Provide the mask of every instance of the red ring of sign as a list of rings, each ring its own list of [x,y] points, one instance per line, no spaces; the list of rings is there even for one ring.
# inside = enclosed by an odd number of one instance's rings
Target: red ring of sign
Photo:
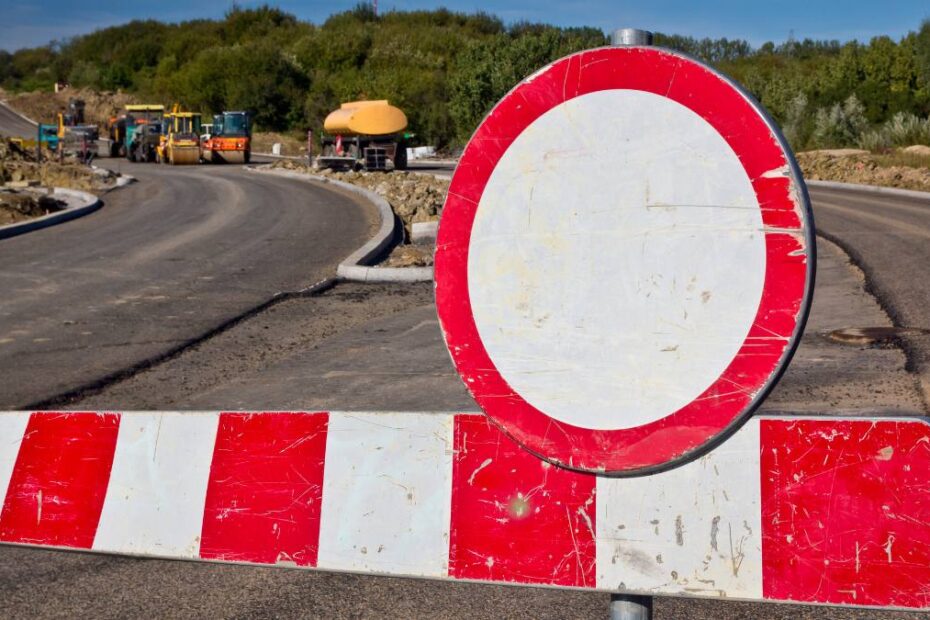
[[[452,359],[465,384],[482,409],[502,430],[527,449],[548,460],[578,470],[619,474],[653,471],[687,458],[722,434],[737,427],[756,404],[756,397],[769,389],[790,356],[808,305],[808,259],[812,257],[806,198],[794,183],[788,156],[765,118],[736,87],[703,65],[659,48],[613,47],[582,52],[563,58],[521,83],[497,104],[472,137],[459,163],[446,200],[436,246],[435,269],[437,310]],[[735,357],[717,380],[695,400],[663,418],[637,427],[619,430],[593,430],[561,422],[536,409],[510,387],[494,365],[481,340],[472,314],[467,275],[469,241],[476,212],[488,179],[505,152],[522,131],[548,110],[575,97],[608,89],[634,89],[664,96],[689,108],[713,126],[737,154],[757,195],[765,228],[766,262],[763,295],[751,330]]]

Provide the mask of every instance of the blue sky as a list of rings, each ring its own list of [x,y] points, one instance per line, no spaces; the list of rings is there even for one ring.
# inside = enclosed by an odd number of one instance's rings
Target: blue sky
[[[507,22],[524,20],[568,26],[589,25],[608,31],[618,27],[636,27],[698,37],[744,38],[756,46],[768,40],[783,41],[791,34],[797,39],[810,38],[866,41],[873,36],[884,34],[897,38],[918,27],[923,19],[930,18],[930,3],[926,0],[888,0],[881,2],[858,0],[787,0],[765,3],[748,0],[659,0],[630,2],[621,0],[555,1],[501,0],[491,3],[450,0],[443,2],[416,0],[379,0],[380,11],[430,9],[444,6],[452,10],[468,12],[483,10],[497,15]],[[12,50],[39,45],[139,18],[152,17],[167,21],[179,21],[196,18],[220,18],[231,5],[231,0],[160,0],[156,2],[105,0],[78,2],[71,0],[0,0],[0,49]],[[321,23],[329,14],[354,7],[358,0],[307,1],[283,0],[270,3],[309,21]],[[254,6],[262,2],[239,1],[240,6]]]

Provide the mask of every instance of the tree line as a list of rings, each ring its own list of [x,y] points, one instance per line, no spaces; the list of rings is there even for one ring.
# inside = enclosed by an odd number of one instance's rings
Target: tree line
[[[366,3],[334,15],[318,26],[270,6],[249,9],[233,6],[222,19],[166,23],[150,20],[132,22],[41,47],[0,53],[0,86],[11,91],[50,89],[56,81],[103,91],[122,90],[159,103],[178,101],[189,108],[207,113],[230,108],[253,111],[257,128],[277,131],[319,129],[326,114],[345,100],[386,97],[405,111],[420,142],[445,146],[461,146],[493,104],[520,80],[542,66],[571,52],[608,44],[605,34],[596,28],[561,28],[542,24],[520,23],[508,25],[488,13],[463,14],[446,10],[376,13]],[[756,48],[743,40],[705,39],[657,34],[656,43],[701,58],[742,83],[777,120],[796,149],[858,145],[880,148],[930,131],[930,19],[897,41],[883,35],[866,43],[806,40],[764,44]]]

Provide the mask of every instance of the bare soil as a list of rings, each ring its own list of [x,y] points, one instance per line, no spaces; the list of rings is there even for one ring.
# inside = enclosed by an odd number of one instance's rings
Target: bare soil
[[[119,92],[98,92],[86,89],[78,89],[66,88],[58,93],[42,91],[36,91],[28,93],[9,93],[0,89],[0,99],[6,100],[9,106],[36,122],[52,123],[59,112],[67,108],[70,98],[85,100],[85,122],[103,126],[109,117],[121,110],[126,104],[139,103],[137,96]]]
[[[833,181],[926,191],[930,190],[930,151],[924,151],[929,147],[916,146],[881,154],[873,154],[866,151],[850,149],[826,150],[802,152],[796,155],[805,179]]]
[[[282,145],[281,155],[292,156],[306,156],[306,139],[289,133],[263,132],[255,132],[252,137],[251,148],[253,153],[271,153],[273,144],[278,143]]]
[[[0,190],[0,226],[11,224],[43,216],[62,209],[64,203],[46,195],[27,190]]]

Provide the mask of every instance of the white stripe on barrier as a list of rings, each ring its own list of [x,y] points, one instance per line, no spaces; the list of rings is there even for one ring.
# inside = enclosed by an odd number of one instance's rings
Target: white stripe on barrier
[[[759,472],[759,420],[753,419],[728,441],[703,457],[676,469],[651,476],[628,479],[599,478],[597,482],[597,586],[609,590],[630,589],[663,593],[682,593],[751,598],[762,598],[761,499]]]
[[[124,418],[119,431],[110,479],[93,548],[99,551],[126,553],[151,553],[188,558],[198,557],[206,491],[213,454],[218,418],[217,413],[201,414],[155,413]]]
[[[17,412],[8,414],[0,415],[0,499],[5,498],[7,493],[8,487],[27,425],[29,420],[30,414],[26,412]]]
[[[326,455],[318,564],[319,568],[408,575],[442,577],[447,575],[452,467],[452,416],[430,414],[344,413],[331,415],[327,437]]]

